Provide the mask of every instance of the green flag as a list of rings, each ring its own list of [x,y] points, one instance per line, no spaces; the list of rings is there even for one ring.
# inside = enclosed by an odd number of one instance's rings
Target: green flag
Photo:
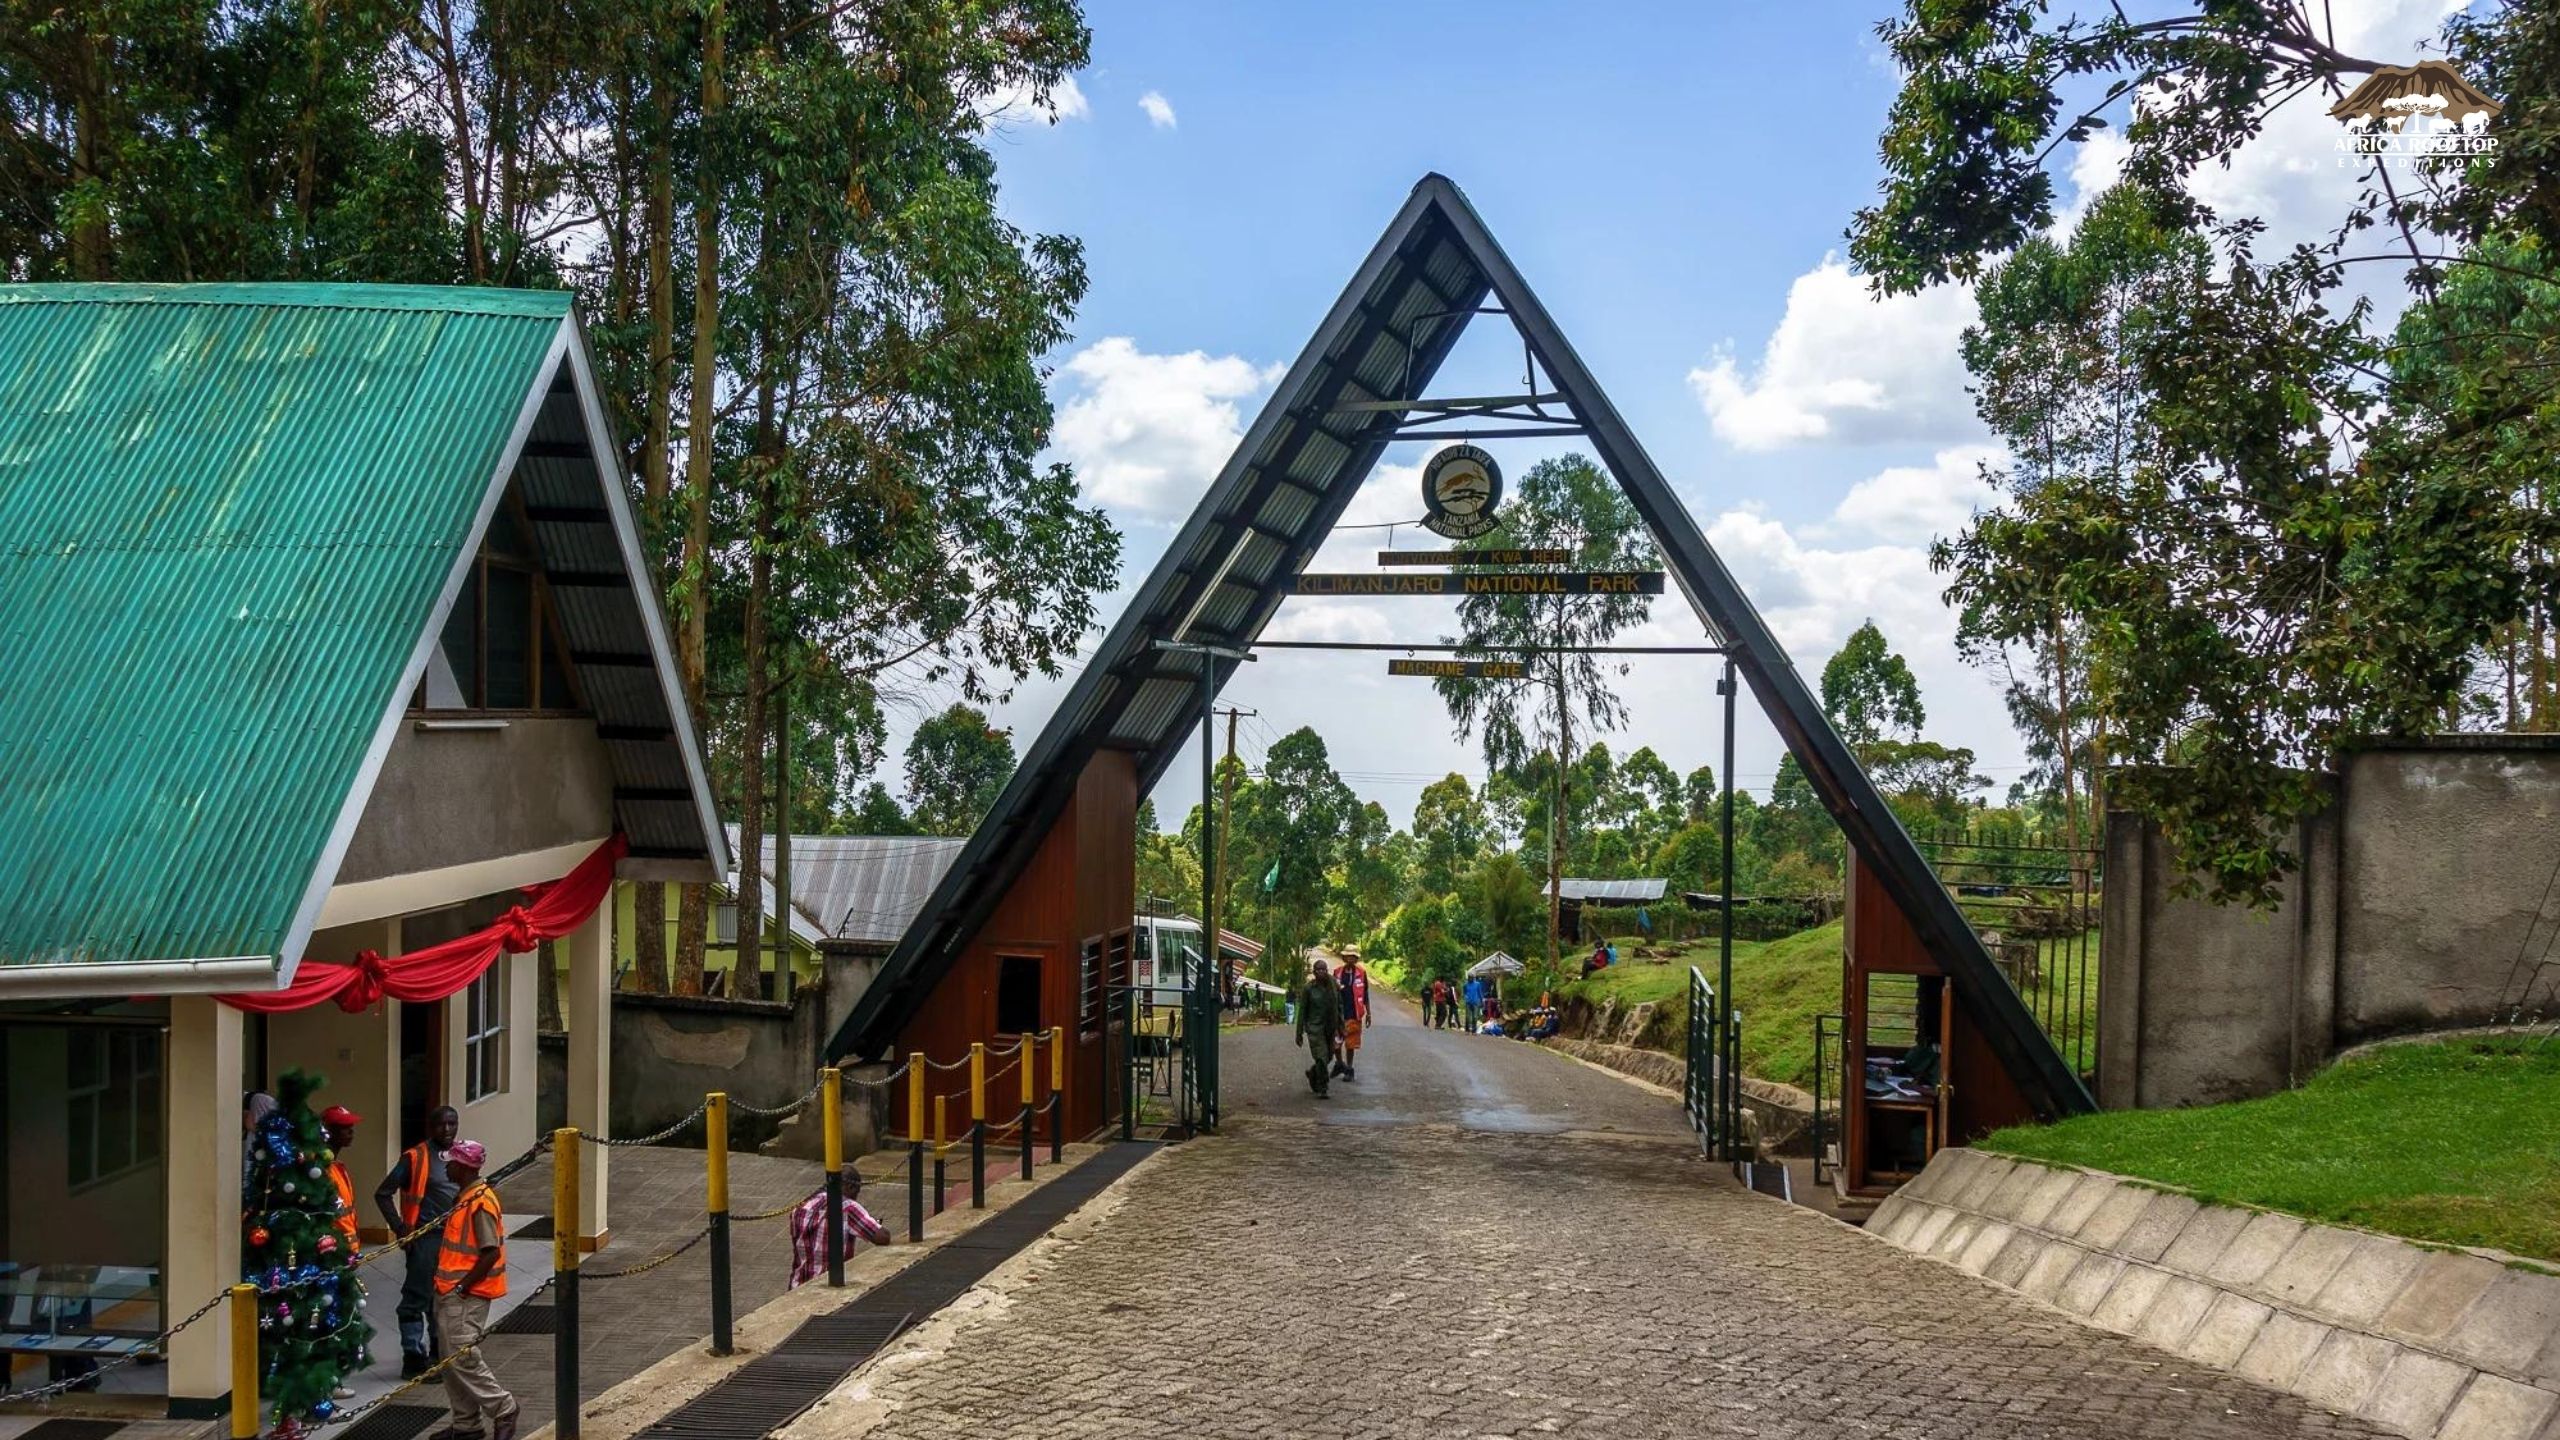
[[[1263,890],[1267,893],[1275,892],[1280,876],[1280,865],[1276,860],[1264,878],[1262,885]]]

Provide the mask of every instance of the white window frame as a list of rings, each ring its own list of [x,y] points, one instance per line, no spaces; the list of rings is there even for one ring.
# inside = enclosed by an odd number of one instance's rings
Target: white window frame
[[[507,981],[508,957],[501,955],[464,991],[463,1058],[466,1103],[473,1103],[505,1092],[507,1085]]]
[[[86,1130],[90,1170],[85,1176],[72,1168],[72,1147],[65,1143],[66,1188],[77,1191],[113,1181],[158,1163],[164,1137],[158,1124],[150,1125],[154,1143],[145,1145],[144,1107],[157,1111],[163,1102],[161,1041],[157,1031],[119,1027],[79,1028],[65,1035],[65,1131]],[[124,1117],[127,1160],[124,1165],[111,1169],[102,1167],[108,1123],[108,1098],[118,1089],[120,1079],[130,1098]],[[98,1078],[90,1085],[70,1085],[70,1048],[94,1037],[101,1050]]]

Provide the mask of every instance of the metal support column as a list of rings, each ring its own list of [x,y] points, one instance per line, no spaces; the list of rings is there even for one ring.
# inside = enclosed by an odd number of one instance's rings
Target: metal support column
[[[1738,685],[1734,661],[1727,655],[1718,687],[1723,703],[1720,889],[1721,911],[1717,992],[1717,1026],[1714,1034],[1719,1112],[1719,1130],[1725,1139],[1726,1159],[1738,1158],[1738,1126],[1740,1103],[1739,1064],[1731,1018],[1733,1007],[1733,929],[1736,913],[1734,892],[1735,760],[1735,728]]]

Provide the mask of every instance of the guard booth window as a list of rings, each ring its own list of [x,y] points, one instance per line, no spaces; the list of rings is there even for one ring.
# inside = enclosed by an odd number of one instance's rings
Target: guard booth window
[[[996,1032],[1002,1034],[1032,1034],[1044,1028],[1041,1022],[1042,961],[1037,956],[1004,956],[999,958],[996,991]]]

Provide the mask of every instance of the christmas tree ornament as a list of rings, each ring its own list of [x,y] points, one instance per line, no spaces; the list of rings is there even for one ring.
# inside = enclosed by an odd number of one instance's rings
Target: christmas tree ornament
[[[247,1236],[250,1246],[254,1249],[262,1249],[269,1244],[271,1237],[271,1232],[262,1225],[251,1229]]]

